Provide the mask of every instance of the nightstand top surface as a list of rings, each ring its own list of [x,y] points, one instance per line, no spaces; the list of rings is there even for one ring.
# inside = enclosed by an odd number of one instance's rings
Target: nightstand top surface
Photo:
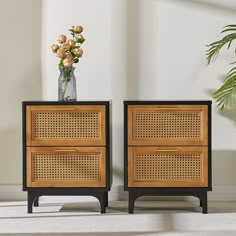
[[[22,101],[22,104],[25,105],[107,105],[111,104],[111,101],[97,101],[99,100],[93,101],[70,101],[66,102],[58,101],[45,101],[41,100],[43,101]]]
[[[182,105],[180,104],[186,105],[203,104],[212,104],[212,101],[210,100],[124,100],[123,102],[124,104],[133,105],[153,105],[157,104],[161,105],[163,104],[168,105],[177,104]]]

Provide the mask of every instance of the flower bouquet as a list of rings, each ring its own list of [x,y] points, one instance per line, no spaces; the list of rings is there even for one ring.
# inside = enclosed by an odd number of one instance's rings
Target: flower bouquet
[[[74,75],[74,71],[75,67],[72,65],[78,63],[83,54],[83,51],[81,47],[85,40],[82,34],[83,30],[83,26],[72,26],[70,30],[72,37],[71,39],[67,39],[66,35],[63,34],[58,37],[59,44],[53,44],[51,47],[53,53],[59,58],[59,62],[58,67],[59,65],[60,75],[58,81],[58,101],[76,101],[76,79]]]

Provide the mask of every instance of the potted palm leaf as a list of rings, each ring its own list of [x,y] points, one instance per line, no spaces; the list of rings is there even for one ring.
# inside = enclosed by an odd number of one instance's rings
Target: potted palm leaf
[[[228,109],[235,109],[236,107],[236,67],[233,67],[226,75],[222,86],[213,93],[213,97],[216,101],[221,110],[225,108]],[[232,43],[236,38],[236,25],[228,25],[223,28],[223,30],[220,34],[224,34],[223,38],[219,40],[208,45],[207,46],[209,47],[207,51],[207,58],[208,64],[209,64],[216,60],[217,57],[221,49],[226,45],[228,50],[230,48]],[[236,62],[232,62],[231,64],[235,64]],[[235,49],[235,54],[236,52],[236,47]]]

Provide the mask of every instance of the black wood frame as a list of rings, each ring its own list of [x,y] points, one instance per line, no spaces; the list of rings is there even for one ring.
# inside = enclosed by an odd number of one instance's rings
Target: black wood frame
[[[194,196],[200,199],[200,205],[202,208],[202,213],[206,214],[208,212],[207,199],[207,191],[212,191],[212,134],[211,111],[211,107],[212,101],[202,101],[124,101],[124,190],[129,192],[129,213],[133,214],[134,210],[134,205],[135,201],[138,197],[145,196]],[[128,184],[128,105],[208,105],[208,186],[206,187],[129,187]]]
[[[69,102],[47,101],[22,101],[22,139],[23,169],[23,191],[28,191],[28,213],[33,213],[33,206],[39,206],[39,197],[47,195],[58,195],[62,196],[67,195],[75,195],[79,196],[88,195],[96,197],[99,200],[101,208],[101,213],[105,213],[108,205],[108,190],[109,192],[111,187],[112,181],[112,169],[111,134],[111,121],[110,117],[111,113],[110,106],[111,108],[111,101],[83,101]],[[26,180],[27,179],[26,154],[26,106],[35,106],[40,105],[101,105],[105,105],[106,117],[106,123],[105,127],[106,137],[106,187],[27,187]]]

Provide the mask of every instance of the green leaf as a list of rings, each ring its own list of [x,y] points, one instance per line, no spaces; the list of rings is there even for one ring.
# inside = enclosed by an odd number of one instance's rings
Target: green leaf
[[[236,25],[234,24],[229,24],[231,25],[227,25],[222,28],[231,27],[236,27]]]
[[[81,38],[80,43],[83,44],[84,43],[86,39],[84,39],[82,40]]]
[[[63,58],[61,58],[59,64],[58,65],[59,67],[63,67],[64,66],[63,63]]]
[[[222,28],[226,30],[228,29],[231,30],[232,29],[233,31],[236,27],[236,25],[232,24],[231,25],[227,25]],[[225,31],[223,29],[223,31],[221,33]]]
[[[74,40],[75,38],[76,43],[80,43],[80,42],[79,38],[75,37]]]
[[[222,33],[220,34],[232,31],[236,31],[236,27],[232,28],[228,28],[220,32]]]
[[[236,107],[236,72],[235,70],[236,68],[232,68],[234,69],[231,69],[231,74],[230,71],[224,81],[223,85],[217,90],[213,93],[213,97],[216,101],[217,102],[219,107],[221,107],[221,110],[225,108],[230,109],[235,109]]]
[[[222,38],[222,39],[212,43],[206,46],[209,47],[208,50],[206,50],[207,59],[208,63],[209,64],[214,61],[215,61],[220,51],[223,47],[224,45],[228,45],[227,48],[228,50],[231,46],[231,44],[236,38],[236,33],[231,33]],[[236,32],[236,25],[229,25],[225,27],[224,27],[225,29],[220,33],[231,32],[229,31],[234,31]]]

